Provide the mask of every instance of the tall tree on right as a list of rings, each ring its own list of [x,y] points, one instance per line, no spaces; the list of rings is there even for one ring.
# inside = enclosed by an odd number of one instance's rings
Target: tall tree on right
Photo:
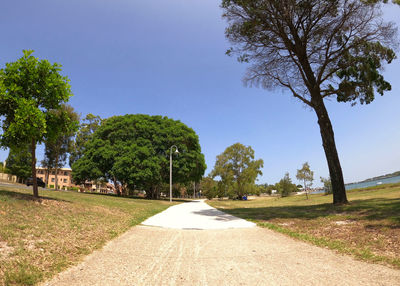
[[[395,57],[394,49],[397,45],[397,30],[392,23],[384,23],[379,4],[368,4],[359,0],[258,0],[223,0],[221,6],[224,11],[223,17],[228,21],[226,36],[234,46],[226,54],[238,54],[238,61],[250,64],[244,82],[267,88],[281,87],[290,91],[293,96],[314,110],[317,117],[332,184],[333,204],[343,204],[347,202],[342,171],[336,146],[332,125],[324,102],[325,98],[334,97],[340,102],[368,104],[373,101],[376,93],[383,95],[384,91],[390,90],[391,86],[381,74],[383,62],[390,63]]]

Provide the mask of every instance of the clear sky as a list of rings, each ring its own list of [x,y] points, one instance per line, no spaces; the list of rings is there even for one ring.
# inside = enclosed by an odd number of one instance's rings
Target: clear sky
[[[246,66],[225,55],[226,49],[231,47],[224,37],[225,22],[221,17],[220,1],[212,0],[54,0],[6,0],[1,3],[0,16],[1,37],[0,54],[0,67],[21,57],[23,49],[34,49],[36,57],[45,58],[63,65],[63,74],[70,78],[74,95],[69,102],[83,117],[89,112],[104,118],[109,116],[140,113],[166,116],[180,120],[195,130],[199,137],[208,168],[206,174],[213,168],[216,156],[229,146],[237,142],[252,146],[257,157],[264,160],[263,176],[259,178],[259,183],[276,183],[288,171],[295,182],[296,171],[306,160],[315,172],[316,184],[320,186],[319,177],[329,175],[315,114],[287,93],[280,90],[271,91],[244,87],[242,80]],[[348,104],[338,103],[334,100],[327,103],[336,136],[336,141],[346,183],[400,170],[400,75],[400,59],[386,67],[385,76],[392,84],[392,90],[369,105],[352,107]],[[385,19],[394,21],[400,26],[400,7],[390,5],[385,10]],[[0,160],[6,160],[8,151],[0,151]],[[42,158],[44,152],[39,148],[37,157]]]

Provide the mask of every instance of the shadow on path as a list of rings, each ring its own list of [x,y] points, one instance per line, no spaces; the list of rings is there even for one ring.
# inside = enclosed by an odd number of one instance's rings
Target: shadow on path
[[[192,212],[192,213],[197,215],[206,216],[215,217],[215,220],[222,221],[233,221],[240,220],[240,218],[232,216],[232,215],[225,213],[216,209],[209,209],[205,210],[201,210]]]

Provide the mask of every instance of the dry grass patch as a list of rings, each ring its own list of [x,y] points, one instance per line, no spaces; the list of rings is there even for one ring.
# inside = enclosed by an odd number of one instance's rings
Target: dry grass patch
[[[250,201],[210,201],[209,204],[233,215],[254,221],[261,226],[273,229],[299,239],[311,242],[317,245],[334,249],[342,253],[350,254],[360,259],[369,261],[383,263],[400,269],[400,184],[390,184],[364,190],[348,191],[350,205],[338,206],[332,206],[332,196],[314,195],[307,201],[304,196],[296,196],[285,198],[268,197]]]
[[[149,217],[167,208],[170,204],[163,201],[157,201],[141,200],[100,195],[69,192],[41,191],[42,199],[36,200],[30,195],[31,191],[2,188],[0,195],[0,285],[33,285],[48,278],[82,259],[83,256],[102,246],[108,241]]]

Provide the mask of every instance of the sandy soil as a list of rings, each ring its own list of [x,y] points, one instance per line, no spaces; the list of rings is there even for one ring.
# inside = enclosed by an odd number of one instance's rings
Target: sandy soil
[[[257,227],[243,228],[200,230],[189,230],[142,226],[136,226],[118,238],[110,242],[102,249],[90,255],[80,264],[65,271],[43,285],[205,285],[396,285],[400,285],[400,271],[383,266],[357,261],[352,258],[294,240],[281,234]]]

